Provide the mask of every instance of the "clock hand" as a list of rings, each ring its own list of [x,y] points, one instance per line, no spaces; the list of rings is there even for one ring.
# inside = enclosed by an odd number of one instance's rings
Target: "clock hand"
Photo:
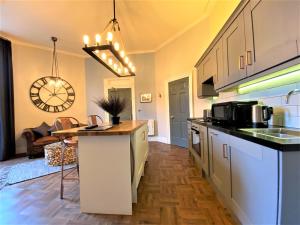
[[[52,94],[53,94],[53,92],[49,90],[49,89],[44,86],[41,87],[43,88]]]
[[[46,100],[45,104],[52,98],[54,97],[52,96],[51,96]]]
[[[56,95],[54,96],[58,98],[63,102],[65,102],[65,100],[63,100],[63,99]]]
[[[63,94],[67,94],[65,93],[56,93],[56,95]]]

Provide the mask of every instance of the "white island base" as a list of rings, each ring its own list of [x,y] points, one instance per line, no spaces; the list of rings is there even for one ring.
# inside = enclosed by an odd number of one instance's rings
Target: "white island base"
[[[137,189],[140,178],[144,171],[144,167],[148,152],[147,125],[145,124],[141,127],[129,134],[101,136],[79,136],[79,154],[80,176],[80,206],[81,212],[88,213],[107,214],[132,215],[132,203],[137,201]],[[131,152],[130,147],[131,145],[135,163],[134,170],[134,175],[133,182],[131,182]]]

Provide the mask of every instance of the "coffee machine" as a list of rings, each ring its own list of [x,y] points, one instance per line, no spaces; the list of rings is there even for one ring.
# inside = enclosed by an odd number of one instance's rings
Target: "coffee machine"
[[[265,105],[255,104],[257,105],[252,105],[252,121],[253,127],[259,128],[268,127],[268,120],[270,120],[273,113],[273,108]]]

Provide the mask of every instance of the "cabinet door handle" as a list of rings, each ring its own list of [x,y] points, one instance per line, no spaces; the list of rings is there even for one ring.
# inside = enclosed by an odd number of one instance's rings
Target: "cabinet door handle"
[[[245,69],[245,66],[244,57],[242,54],[239,58],[239,69]]]
[[[228,159],[227,146],[227,144],[223,144],[223,158]]]
[[[247,51],[246,56],[247,65],[252,65],[252,51]]]

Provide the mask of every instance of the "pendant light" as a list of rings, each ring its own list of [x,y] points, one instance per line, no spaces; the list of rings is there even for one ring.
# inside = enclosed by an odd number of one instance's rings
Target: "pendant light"
[[[53,50],[52,63],[51,78],[49,82],[49,85],[53,86],[57,88],[61,87],[63,85],[63,81],[64,80],[60,79],[59,74],[58,62],[56,48],[57,37],[51,37],[51,39],[53,42]]]
[[[118,22],[116,18],[115,7],[115,0],[113,0],[113,17],[106,26],[104,30],[101,34],[95,34],[95,43],[92,45],[90,45],[90,40],[88,35],[84,35],[83,38],[84,45],[83,50],[104,66],[118,77],[122,77],[135,76],[135,71],[136,69],[125,52],[124,45],[121,35],[120,31],[120,27]]]

